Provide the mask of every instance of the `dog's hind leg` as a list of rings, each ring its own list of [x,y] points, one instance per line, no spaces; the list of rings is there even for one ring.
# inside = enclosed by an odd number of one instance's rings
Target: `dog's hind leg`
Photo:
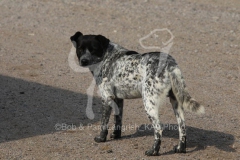
[[[175,154],[176,153],[186,153],[186,130],[184,117],[183,112],[182,106],[179,104],[173,94],[170,93],[170,101],[172,105],[175,115],[177,119],[179,131],[179,141],[178,145],[174,147]]]
[[[116,99],[115,102],[117,105],[119,110],[119,114],[118,115],[114,115],[114,120],[115,126],[114,131],[110,136],[110,138],[116,139],[121,138],[121,134],[122,122],[123,106],[123,99]]]
[[[103,103],[102,110],[101,125],[101,131],[99,136],[97,136],[94,138],[95,142],[105,142],[106,140],[106,139],[108,132],[108,124],[112,108],[112,107]]]
[[[162,131],[163,131],[159,118],[158,109],[159,111],[159,103],[156,102],[159,101],[155,99],[155,100],[149,97],[147,99],[145,96],[144,101],[145,109],[151,122],[154,129],[154,143],[151,149],[147,150],[145,153],[145,155],[150,156],[154,156],[159,155],[159,152],[161,143]]]

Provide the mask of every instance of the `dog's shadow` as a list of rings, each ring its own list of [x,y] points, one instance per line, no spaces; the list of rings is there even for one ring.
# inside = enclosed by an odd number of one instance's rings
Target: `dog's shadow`
[[[195,148],[191,150],[188,150],[188,153],[195,152],[193,151],[203,150],[207,147],[209,146],[213,146],[221,150],[228,152],[235,152],[237,151],[230,146],[233,145],[235,139],[233,135],[221,132],[208,130],[201,129],[189,126],[186,127],[187,131],[187,148]],[[138,127],[135,133],[131,135],[123,136],[122,138],[128,139],[130,138],[146,136],[153,136],[154,131],[150,124],[143,124],[139,127]],[[177,139],[179,138],[178,125],[176,124],[167,124],[168,127],[164,127],[163,135],[163,139],[165,137]],[[165,154],[174,154],[173,150],[169,151],[164,153]]]
[[[75,92],[68,90],[46,85],[28,81],[16,78],[0,75],[0,82],[1,86],[0,93],[0,143],[15,140],[41,135],[50,134],[61,130],[70,129],[74,129],[73,127],[78,127],[81,125],[85,126],[91,123],[98,122],[100,118],[100,112],[99,107],[94,107],[102,101],[98,98],[94,98],[93,109],[94,114],[95,112],[95,118],[91,121],[86,115],[87,95],[81,93]]]

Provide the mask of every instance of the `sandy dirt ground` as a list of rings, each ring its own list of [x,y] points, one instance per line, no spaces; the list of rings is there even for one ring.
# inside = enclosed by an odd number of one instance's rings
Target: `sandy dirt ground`
[[[240,0],[140,0],[131,1],[93,0],[84,1],[70,0],[0,0],[0,154],[0,159],[240,159],[240,67]],[[144,48],[139,44],[139,39],[145,36],[155,29],[168,28],[174,36],[173,43],[170,52],[176,59],[184,75],[190,94],[205,106],[206,112],[203,116],[190,113],[185,114],[188,138],[186,154],[175,154],[172,149],[178,142],[177,122],[168,99],[164,102],[165,106],[161,109],[160,118],[165,127],[160,151],[161,155],[157,157],[146,157],[143,153],[153,145],[153,129],[146,127],[150,123],[145,113],[141,99],[126,100],[124,105],[123,122],[124,128],[122,140],[111,140],[108,135],[107,143],[96,144],[93,139],[99,132],[101,101],[95,88],[93,103],[95,117],[92,121],[86,117],[87,96],[86,89],[90,86],[92,78],[90,73],[77,73],[70,68],[68,62],[68,55],[71,48],[69,37],[77,31],[87,34],[101,34],[113,41],[127,48],[142,53],[152,51]],[[160,32],[144,41],[145,45],[165,46],[161,43],[169,40],[169,35],[165,32]],[[113,124],[113,117],[111,115],[110,130]]]

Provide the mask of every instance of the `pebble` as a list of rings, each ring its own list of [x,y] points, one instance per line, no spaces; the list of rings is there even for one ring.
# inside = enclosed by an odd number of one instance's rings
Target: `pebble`
[[[138,149],[138,144],[136,142],[133,146],[135,146],[132,148],[137,149]]]
[[[112,149],[108,150],[107,149],[107,153],[113,153]]]

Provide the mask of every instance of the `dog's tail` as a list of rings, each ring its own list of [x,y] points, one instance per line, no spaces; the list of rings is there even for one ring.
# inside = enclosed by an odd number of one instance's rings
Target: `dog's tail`
[[[185,82],[182,76],[180,69],[177,67],[169,74],[170,76],[172,88],[173,93],[176,98],[178,102],[178,103],[182,104],[183,109],[188,111],[195,112],[201,114],[203,114],[205,111],[204,107],[200,104],[194,99],[190,96],[186,88]]]

